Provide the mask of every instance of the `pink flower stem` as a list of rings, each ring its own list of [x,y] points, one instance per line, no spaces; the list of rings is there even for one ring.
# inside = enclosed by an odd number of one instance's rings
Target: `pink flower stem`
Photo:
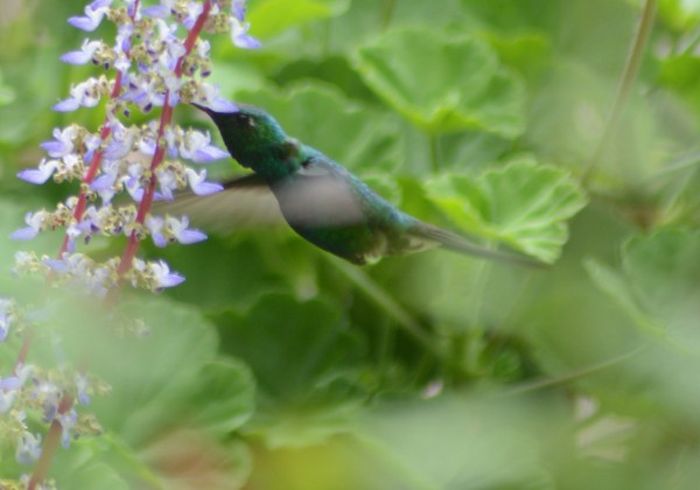
[[[72,396],[66,394],[61,398],[56,416],[53,420],[50,427],[43,445],[41,455],[28,484],[28,490],[36,490],[37,486],[45,480],[58,447],[62,432],[62,426],[58,420],[58,416],[66,414],[72,407],[74,401]]]
[[[72,409],[74,401],[71,395],[66,394],[60,399],[57,415],[52,422],[43,445],[41,455],[33,472],[28,485],[28,490],[34,490],[45,480],[58,447],[63,429],[58,419],[58,415],[63,415]],[[104,149],[100,148],[94,152],[87,170],[82,180],[83,184],[88,185],[92,183],[98,173],[104,154]],[[33,330],[26,330],[24,337],[13,371],[15,375],[20,367],[25,364],[34,335]],[[73,218],[78,222],[82,219],[87,205],[87,192],[81,187],[76,206],[73,212]],[[115,77],[114,85],[110,93],[110,100],[118,98],[122,90],[123,78],[123,72],[118,71]],[[111,128],[109,124],[109,114],[107,114],[101,127],[99,134],[102,146],[111,135]],[[70,237],[66,234],[58,253],[60,259],[68,249],[70,244]],[[136,23],[136,15],[139,8],[140,0],[136,0],[130,16],[132,23]],[[124,54],[129,55],[128,51]]]
[[[24,365],[34,336],[34,333],[31,327],[27,327],[27,330],[25,330],[21,347],[14,365],[13,371],[13,375],[17,375],[20,367]]]
[[[148,183],[138,208],[136,220],[136,230],[132,231],[126,248],[122,256],[117,272],[121,279],[130,269],[140,246],[139,229],[144,223],[152,204],[157,183],[156,171],[164,158],[166,149],[162,141],[165,130],[171,123],[173,114],[173,107],[170,103],[170,91],[165,94],[165,100],[161,115],[158,131],[158,142],[150,166],[150,174]],[[184,43],[185,53],[178,59],[174,72],[177,78],[182,77],[182,69],[185,58],[190,54],[208,18],[212,6],[210,0],[204,2],[203,9],[189,33]]]
[[[82,180],[82,184],[89,185],[94,180],[99,170],[104,154],[104,149],[99,149],[94,152],[86,173]],[[73,212],[73,217],[77,223],[81,221],[87,205],[87,194],[83,187],[81,188],[76,206]],[[110,99],[114,100],[120,95],[123,82],[123,73],[119,70],[116,75],[114,85],[110,94]],[[111,134],[111,129],[108,124],[110,115],[106,115],[100,130],[100,135],[101,145],[108,139]],[[70,243],[70,238],[66,233],[58,254],[58,259],[62,258],[63,254],[68,250]],[[130,17],[133,24],[136,20],[136,14],[139,8],[140,0],[136,0]],[[126,51],[127,57],[130,52]]]

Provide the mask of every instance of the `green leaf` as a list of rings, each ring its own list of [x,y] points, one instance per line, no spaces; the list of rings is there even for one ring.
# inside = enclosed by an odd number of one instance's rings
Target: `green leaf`
[[[93,463],[82,468],[73,473],[68,477],[61,480],[61,485],[67,488],[97,488],[107,490],[127,490],[130,488],[126,481],[122,479],[118,472],[106,464],[102,463]]]
[[[565,221],[575,215],[587,203],[583,192],[567,173],[555,167],[536,164],[533,160],[525,159],[510,163],[501,169],[487,171],[476,179],[460,175],[445,175],[427,182],[426,187],[429,198],[458,226],[465,230],[490,239],[499,240],[549,263],[557,259],[568,236],[567,227]]]
[[[334,391],[347,372],[357,364],[362,351],[356,336],[348,330],[339,310],[319,300],[300,302],[288,295],[280,294],[270,294],[262,297],[245,316],[229,313],[221,315],[215,320],[220,327],[223,350],[243,360],[250,365],[258,384],[261,402],[273,400],[286,403],[306,402],[310,399],[325,398]]]
[[[681,54],[677,56],[672,56],[661,61],[659,76],[659,82],[664,86],[681,96],[684,101],[692,106],[694,110],[694,114],[697,119],[700,108],[700,89],[698,88],[700,81],[700,59],[692,54]]]
[[[6,105],[12,102],[15,98],[15,94],[11,87],[3,84],[2,76],[2,72],[0,72],[0,106]]]
[[[358,431],[361,439],[379,460],[391,461],[401,472],[411,476],[416,485],[408,488],[457,490],[466,489],[556,489],[553,476],[547,469],[547,459],[543,452],[551,442],[547,440],[552,434],[543,429],[554,424],[563,430],[557,435],[564,438],[571,429],[564,429],[566,414],[556,402],[491,393],[491,395],[447,396],[419,403],[405,403],[399,406],[388,405],[365,418]]]
[[[626,280],[626,278],[610,268],[595,260],[589,259],[584,264],[587,271],[599,289],[607,294],[618,303],[619,306],[634,320],[637,325],[648,333],[665,338],[665,332],[663,328],[655,323],[641,307],[637,304]]]
[[[64,337],[71,340],[68,346],[75,350],[75,356],[84,351],[89,352],[90,370],[112,385],[112,394],[107,397],[95,397],[92,407],[103,425],[121,435],[126,442],[136,446],[181,417],[182,404],[194,392],[198,391],[200,371],[204,365],[214,359],[217,343],[215,331],[199,312],[191,307],[158,298],[145,298],[125,303],[123,308],[129,318],[140,318],[150,330],[148,336],[139,339],[129,335],[121,339],[104,326],[86,323],[85,327],[73,326],[71,332],[64,332]],[[166,414],[162,411],[165,405],[170,407]],[[75,319],[65,319],[73,324],[79,320]]]
[[[274,446],[298,446],[317,442],[337,433],[347,431],[349,421],[356,412],[365,395],[360,384],[360,366],[363,350],[357,334],[349,331],[339,310],[319,300],[300,302],[288,295],[272,294],[264,296],[246,315],[225,312],[216,319],[220,327],[223,350],[242,359],[251,366],[258,385],[256,417],[246,425],[246,431],[264,439],[266,444]]]
[[[598,286],[611,297],[616,300],[637,324],[648,332],[667,337],[672,344],[683,351],[700,348],[700,336],[697,331],[697,319],[700,315],[700,232],[665,230],[652,235],[633,238],[623,248],[623,262],[622,273],[614,273],[595,263],[588,263],[589,272]]]
[[[241,92],[236,96],[239,100],[263,107],[278,118],[287,133],[303,142],[320,150],[333,159],[353,170],[370,169],[390,170],[397,167],[402,160],[395,128],[395,122],[391,115],[351,102],[332,86],[315,83],[309,83],[298,87],[285,94],[262,90]]]
[[[356,66],[368,85],[391,106],[416,125],[431,133],[439,133],[478,129],[514,138],[524,131],[525,92],[522,81],[500,64],[496,55],[488,45],[472,37],[453,37],[423,28],[391,30],[374,42],[360,48],[356,57]]]
[[[514,36],[487,34],[486,38],[496,51],[504,64],[512,68],[522,75],[529,81],[536,83],[551,61],[552,57],[552,47],[548,38],[540,34],[530,33]]]
[[[251,23],[253,35],[263,38],[269,38],[291,27],[335,16],[343,13],[350,4],[349,0],[298,0],[294,1],[284,0],[258,0],[251,5],[247,20]]]
[[[660,17],[672,28],[681,32],[685,30],[692,29],[700,20],[700,1],[696,0],[660,0],[658,7]],[[640,0],[637,0],[637,3],[641,3]]]
[[[184,405],[186,409],[194,411],[192,419],[195,424],[220,434],[226,434],[239,428],[250,418],[254,410],[254,401],[255,385],[251,371],[246,365],[233,359],[221,359],[204,365],[197,376],[198,382],[198,389],[186,401]]]

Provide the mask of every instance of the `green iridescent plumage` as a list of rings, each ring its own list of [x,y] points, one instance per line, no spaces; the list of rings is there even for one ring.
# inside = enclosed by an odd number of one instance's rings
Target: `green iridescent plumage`
[[[225,183],[228,192],[235,192],[246,186],[261,185],[271,190],[287,223],[301,236],[318,247],[357,264],[372,262],[384,256],[411,252],[438,245],[463,253],[531,265],[537,264],[524,256],[488,249],[454,233],[423,222],[401,211],[377,194],[349,171],[319,151],[288,136],[272,116],[259,108],[242,105],[237,112],[220,113],[201,106],[196,106],[208,114],[216,124],[231,155],[242,165],[254,171],[255,175]]]

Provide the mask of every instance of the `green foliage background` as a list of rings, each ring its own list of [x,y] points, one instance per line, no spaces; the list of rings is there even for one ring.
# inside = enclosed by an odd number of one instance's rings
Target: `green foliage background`
[[[658,18],[629,104],[585,191],[580,181],[601,137],[640,12],[639,0],[250,0],[249,21],[265,47],[253,53],[234,49],[227,39],[214,39],[214,78],[228,97],[266,107],[292,135],[320,149],[358,174],[389,199],[424,219],[506,244],[556,265],[545,271],[531,271],[433,251],[356,269],[313,248],[287,230],[240,230],[191,247],[172,247],[164,253],[170,265],[188,277],[186,284],[159,298],[130,298],[127,305],[155,328],[148,339],[112,339],[81,309],[61,313],[69,338],[93,359],[91,366],[115,387],[112,395],[94,403],[107,434],[63,450],[52,471],[62,488],[169,488],[324,490],[339,489],[695,489],[700,475],[700,382],[700,148],[697,142],[700,118],[700,1],[660,0]],[[83,1],[0,1],[0,226],[4,236],[20,225],[24,211],[54,204],[66,191],[57,187],[31,189],[13,178],[19,168],[36,165],[53,127],[78,122],[95,129],[103,117],[98,110],[60,116],[48,109],[93,68],[61,66],[57,56],[78,46],[83,38],[64,21],[82,10]],[[32,286],[1,275],[0,294],[31,298]],[[95,241],[88,250],[103,257],[118,253],[124,243]],[[177,114],[181,123],[211,128],[210,123],[185,107]],[[9,450],[0,454],[0,478],[19,471]],[[39,250],[56,251],[60,237],[56,233],[33,243]],[[3,241],[0,250],[6,271],[18,245]],[[13,360],[16,344],[0,346],[3,369]],[[239,171],[229,161],[215,170],[222,177]],[[51,350],[33,352],[34,361],[51,363]]]

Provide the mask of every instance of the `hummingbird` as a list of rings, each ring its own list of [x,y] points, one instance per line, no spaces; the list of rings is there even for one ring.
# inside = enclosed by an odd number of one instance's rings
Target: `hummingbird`
[[[231,156],[242,166],[251,169],[253,173],[222,183],[224,191],[205,197],[191,197],[180,202],[178,209],[191,210],[194,203],[209,214],[227,207],[226,200],[234,197],[234,193],[252,190],[271,194],[279,211],[286,222],[296,233],[315,246],[357,265],[373,263],[386,256],[404,254],[438,246],[461,253],[530,266],[541,266],[538,261],[517,253],[491,249],[449,230],[424,222],[402,211],[372,190],[369,186],[341,165],[318,150],[287,135],[275,118],[261,108],[240,104],[234,112],[219,112],[198,104],[192,104],[208,115],[217,127]]]

